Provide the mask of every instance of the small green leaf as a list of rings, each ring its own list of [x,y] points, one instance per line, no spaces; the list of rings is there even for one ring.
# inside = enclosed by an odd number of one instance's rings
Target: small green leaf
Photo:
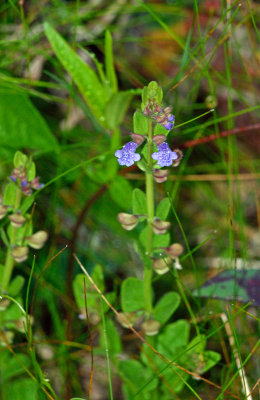
[[[17,379],[11,381],[4,385],[3,384],[2,390],[3,398],[6,399],[17,399],[21,398],[21,393],[22,395],[22,399],[25,400],[34,400],[39,398],[38,395],[38,383],[29,378],[23,378],[19,379],[15,378]],[[23,372],[22,370],[21,373]]]
[[[137,188],[135,190],[134,188],[132,195],[133,213],[134,214],[146,215],[147,213],[146,198],[145,193],[141,190]]]
[[[17,151],[14,156],[14,161],[13,159],[14,164],[14,167],[17,168],[21,166],[25,166],[26,162],[27,162],[28,158],[26,155],[19,151]]]
[[[160,300],[157,303],[154,309],[153,314],[154,319],[163,324],[169,319],[178,307],[180,303],[180,297],[178,293],[174,292],[169,292],[162,296]]]
[[[93,269],[91,275],[91,276],[93,279],[93,280],[97,286],[101,291],[102,293],[105,289],[105,286],[103,273],[103,269],[101,265],[100,264],[96,264]]]
[[[118,88],[117,79],[114,66],[113,53],[113,42],[111,34],[109,30],[106,30],[105,37],[105,56],[106,74],[109,85],[112,90],[113,93],[117,92]]]
[[[131,185],[128,180],[120,176],[117,176],[113,181],[109,188],[109,192],[111,197],[114,201],[115,203],[119,205],[122,209],[127,211],[131,209],[132,204],[131,200],[132,194],[132,189]]]
[[[143,399],[143,395],[148,392],[157,388],[158,384],[158,378],[154,377],[154,372],[152,368],[150,369],[144,366],[139,362],[135,360],[125,360],[119,363],[119,369],[121,375],[122,375],[128,386],[132,395],[132,396],[140,389],[142,388],[142,392],[139,397],[134,396],[138,399]]]
[[[169,245],[170,241],[170,235],[169,233],[165,233],[165,234],[158,235],[154,234],[153,237],[153,248],[162,247],[166,247]],[[145,246],[146,248],[147,236],[147,227],[145,227],[141,232],[139,236],[140,241],[144,248]]]
[[[36,167],[34,162],[31,162],[30,165],[29,169],[27,171],[27,177],[28,181],[32,181],[35,178],[36,174]]]
[[[131,312],[139,310],[142,310],[144,307],[143,283],[142,281],[134,277],[130,277],[125,280],[124,281],[121,287],[121,305],[123,312]]]
[[[210,369],[220,361],[221,357],[222,356],[218,353],[214,351],[206,351],[203,353],[205,364],[203,369],[203,373],[204,373]]]
[[[23,286],[25,281],[24,277],[17,275],[11,282],[9,286],[8,293],[10,296],[15,297],[18,295],[21,290]]]
[[[83,274],[77,274],[73,282],[73,291],[77,304],[79,308],[85,308],[84,280],[85,280],[87,295],[87,305],[89,309],[93,308],[98,311],[99,307],[99,303],[98,303],[100,296],[91,283],[87,277]],[[93,269],[91,276],[99,289],[104,293],[105,288],[103,275],[102,268],[98,263]]]
[[[176,355],[181,348],[186,348],[189,339],[190,327],[188,321],[184,320],[179,320],[171,324],[167,325],[163,332],[158,336],[158,341],[164,350],[164,355],[168,357],[176,356]]]
[[[17,188],[15,184],[13,183],[9,183],[5,186],[3,200],[3,205],[8,206],[14,206],[15,204],[16,196],[16,192]]]
[[[115,325],[111,319],[106,318],[106,329],[108,345],[109,354],[114,355],[121,353],[122,349],[122,346],[120,336],[117,330]],[[104,348],[105,348],[105,341],[104,334],[102,335],[101,333],[100,341],[100,345]]]
[[[148,133],[148,122],[147,117],[144,116],[140,111],[136,111],[134,114],[133,119],[133,125],[134,133],[145,135]]]
[[[26,197],[22,203],[21,207],[20,208],[21,213],[24,215],[29,208],[30,208],[34,201],[34,196],[32,195],[33,196]]]
[[[160,124],[156,124],[154,130],[154,135],[163,135],[167,136],[169,132],[169,130],[167,130],[164,126]]]
[[[171,204],[169,199],[167,198],[165,198],[161,200],[161,201],[158,205],[156,211],[156,216],[161,219],[161,220],[166,221],[167,218],[170,210],[171,208]]]

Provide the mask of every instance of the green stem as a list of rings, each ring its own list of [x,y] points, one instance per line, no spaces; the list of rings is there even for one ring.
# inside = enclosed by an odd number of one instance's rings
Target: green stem
[[[195,315],[189,302],[181,283],[177,269],[175,269],[174,272],[176,278],[176,282],[180,293],[182,297],[188,311],[191,317],[191,319],[195,327],[196,333],[198,337],[200,334],[199,326],[198,326]]]
[[[17,228],[16,228],[11,225],[10,230],[10,245],[7,251],[5,264],[3,274],[1,286],[3,292],[8,290],[8,287],[9,283],[12,273],[15,262],[11,254],[12,250],[12,246],[16,244]],[[16,197],[14,207],[14,211],[16,211],[19,209],[21,202],[21,197],[22,193],[19,187],[16,190]]]
[[[148,120],[148,126],[147,149],[147,155],[148,169],[146,172],[146,192],[147,214],[147,232],[146,253],[149,257],[152,251],[153,237],[153,233],[152,224],[154,217],[154,182],[152,172],[153,162],[152,158],[153,144],[152,140],[153,136],[152,124],[152,120]],[[145,308],[148,313],[151,313],[152,309],[152,277],[153,271],[150,263],[145,264],[144,277],[144,292]]]

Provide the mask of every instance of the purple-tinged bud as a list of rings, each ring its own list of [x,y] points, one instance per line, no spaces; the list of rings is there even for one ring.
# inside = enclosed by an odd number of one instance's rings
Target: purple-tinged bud
[[[9,215],[8,217],[11,222],[11,225],[16,228],[20,228],[26,221],[26,219],[21,213],[17,212],[17,213]]]
[[[173,167],[177,167],[180,163],[181,159],[182,159],[183,155],[182,151],[178,149],[174,149],[174,151],[177,155],[177,160],[176,158],[173,162]]]
[[[176,152],[172,152],[167,143],[163,143],[158,146],[158,152],[156,152],[152,154],[152,158],[155,160],[157,160],[158,165],[162,167],[172,165],[173,161],[174,160],[178,159],[178,156]]]
[[[48,238],[48,233],[42,230],[41,230],[26,238],[29,246],[35,249],[39,249],[43,247],[44,244]]]
[[[7,213],[8,207],[6,206],[2,206],[4,205],[0,204],[0,220],[4,218]]]
[[[175,116],[171,114],[168,116],[167,117],[168,122],[170,122],[174,123],[175,119]]]
[[[22,186],[22,191],[25,196],[30,196],[32,193],[32,191],[30,187],[28,186],[24,186],[23,188]]]
[[[150,319],[146,321],[141,325],[141,326],[147,336],[153,336],[158,334],[160,327],[160,323],[157,321]]]
[[[132,134],[130,135],[135,143],[137,144],[137,146],[141,145],[144,141],[145,140],[145,136],[143,135],[138,134],[134,133],[130,133]]]
[[[169,173],[169,170],[165,170],[155,169],[153,172],[153,176],[155,180],[157,183],[161,183],[166,181]]]
[[[171,113],[172,109],[172,108],[173,107],[169,106],[165,108],[164,111],[167,115],[168,114]]]
[[[169,229],[171,225],[171,223],[167,221],[162,221],[161,219],[157,218],[155,218],[152,224],[153,230],[155,234],[162,234],[166,233],[167,229]]]
[[[167,258],[154,259],[153,264],[153,268],[156,273],[160,275],[162,275],[168,272],[169,270],[169,266],[172,262],[171,258],[169,257],[165,257]]]
[[[21,182],[21,187],[23,187],[27,186],[28,182],[27,183],[27,179],[23,180]]]
[[[161,113],[163,110],[161,106],[157,104],[156,106],[155,104],[154,112]]]
[[[162,124],[167,123],[167,118],[165,114],[160,115],[162,114],[158,115],[153,116],[153,117],[156,121],[157,123]]]
[[[29,183],[31,187],[32,188],[36,190],[42,189],[41,188],[45,185],[41,183],[39,181],[40,178],[38,177],[36,177],[30,182]]]
[[[11,175],[10,178],[13,182],[16,182],[17,180],[17,178],[13,175]]]
[[[129,231],[135,228],[136,225],[138,224],[139,220],[138,216],[126,213],[119,213],[117,217],[122,226],[125,230],[129,230]]]
[[[118,158],[118,162],[120,165],[124,165],[128,167],[132,165],[136,162],[140,160],[141,158],[140,154],[136,154],[135,151],[138,146],[136,143],[132,142],[129,142],[124,145],[122,150],[118,150],[115,152],[115,156]]]
[[[166,137],[165,135],[164,135],[155,135],[152,140],[157,146],[163,143],[164,141],[165,143]]]
[[[118,322],[125,328],[127,328],[132,327],[137,319],[137,317],[136,313],[132,312],[120,312],[119,314],[118,312],[117,318]]]
[[[172,123],[168,122],[166,123],[163,124],[163,125],[165,129],[170,130],[172,129],[174,125]]]
[[[11,253],[12,256],[16,262],[20,263],[26,260],[28,256],[29,248],[26,246],[18,246],[14,248]]]
[[[178,243],[175,243],[170,246],[166,248],[165,249],[168,255],[173,258],[179,257],[183,252],[183,250],[184,250],[182,245]]]

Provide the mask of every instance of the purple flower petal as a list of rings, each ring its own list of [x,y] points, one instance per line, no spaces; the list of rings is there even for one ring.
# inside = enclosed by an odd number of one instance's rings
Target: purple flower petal
[[[170,122],[174,122],[175,120],[175,119],[174,115],[171,114],[167,117],[169,123]]]
[[[168,122],[162,125],[168,130],[171,130],[173,127],[173,123]]]
[[[135,151],[138,146],[136,143],[132,142],[129,142],[124,145],[122,150],[118,150],[115,152],[115,156],[119,159],[118,160],[119,165],[124,165],[128,167],[134,164],[134,162],[139,161],[141,158],[140,154],[136,154]]]
[[[158,146],[158,151],[157,153],[153,153],[152,156],[153,159],[157,160],[157,164],[162,167],[167,166],[171,166],[173,162],[174,159],[175,161],[178,157],[177,153],[176,152],[172,152],[167,143],[164,142]]]

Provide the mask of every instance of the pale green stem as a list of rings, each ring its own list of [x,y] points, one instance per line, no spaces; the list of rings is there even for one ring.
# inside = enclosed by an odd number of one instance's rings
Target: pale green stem
[[[152,158],[153,144],[152,140],[153,136],[152,124],[152,120],[148,120],[148,126],[147,149],[147,156],[148,168],[146,172],[146,192],[147,214],[147,232],[146,253],[149,257],[152,251],[153,233],[152,224],[154,217],[154,182],[152,172],[153,162]],[[152,309],[152,276],[153,272],[150,263],[145,265],[144,276],[144,294],[145,308],[148,313],[151,313]]]
[[[16,228],[12,226],[10,228],[10,245],[7,251],[5,264],[3,274],[1,286],[1,288],[3,292],[8,290],[9,281],[10,281],[13,269],[15,262],[11,254],[12,250],[12,246],[16,244],[17,228]],[[19,209],[21,201],[21,197],[22,193],[19,187],[16,190],[16,196],[14,208],[14,211],[17,211]]]

